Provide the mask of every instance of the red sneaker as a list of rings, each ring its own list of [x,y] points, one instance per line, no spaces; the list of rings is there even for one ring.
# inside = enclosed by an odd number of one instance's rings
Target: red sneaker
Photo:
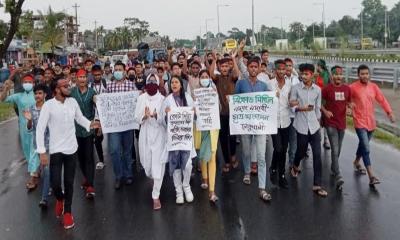
[[[66,213],[64,214],[64,218],[63,222],[64,224],[64,229],[70,229],[74,227],[74,222],[73,217],[71,213]]]
[[[86,198],[89,199],[93,199],[95,195],[95,189],[92,187],[90,186],[86,188]]]
[[[63,213],[64,209],[64,201],[62,200],[57,200],[56,202],[55,209],[55,213],[57,218],[61,217]]]

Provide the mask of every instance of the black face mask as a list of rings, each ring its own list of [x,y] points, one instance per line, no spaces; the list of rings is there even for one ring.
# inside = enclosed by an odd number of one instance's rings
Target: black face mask
[[[212,64],[213,60],[211,59],[209,59],[208,62],[210,65]]]
[[[136,80],[136,76],[134,75],[129,75],[128,78],[130,81],[135,81]]]
[[[139,90],[143,90],[143,89],[145,85],[145,81],[144,81],[141,79],[137,79],[135,83],[135,84],[138,89]]]

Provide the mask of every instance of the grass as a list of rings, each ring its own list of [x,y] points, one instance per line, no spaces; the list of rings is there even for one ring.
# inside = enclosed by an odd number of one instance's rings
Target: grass
[[[0,103],[0,122],[1,122],[10,118],[14,116],[15,114],[12,104],[4,103]]]
[[[398,137],[392,134],[391,133],[379,128],[378,128],[374,131],[373,136],[373,138],[383,143],[392,145],[393,146],[397,149],[400,150],[400,137]],[[350,129],[354,129],[353,119],[351,117],[347,117],[347,125],[349,128]]]

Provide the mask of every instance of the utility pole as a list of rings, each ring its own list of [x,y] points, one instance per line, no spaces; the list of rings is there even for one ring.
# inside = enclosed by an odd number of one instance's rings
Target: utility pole
[[[206,20],[205,18],[205,23],[206,37],[206,47],[208,47],[208,21],[214,20],[211,18],[207,18]]]
[[[361,20],[361,41],[360,39],[361,43],[361,49],[363,50],[364,47],[363,46],[364,30],[363,21],[363,14],[364,10],[362,7],[360,16]]]
[[[80,6],[79,6],[75,3],[76,4],[72,6],[75,10],[75,28],[76,40],[78,43],[78,25],[79,27],[78,22],[78,11],[77,11]]]
[[[385,9],[385,29],[384,33],[385,43],[385,49],[387,49],[387,39],[388,35],[387,28],[387,12]]]
[[[254,53],[254,44],[253,46],[254,39],[253,41],[254,35],[254,0],[252,0],[252,32],[251,41],[252,39],[251,43],[253,51]]]
[[[95,47],[97,53],[98,50],[98,40],[97,25],[97,21],[94,22],[95,26],[95,32],[94,30],[95,36]]]

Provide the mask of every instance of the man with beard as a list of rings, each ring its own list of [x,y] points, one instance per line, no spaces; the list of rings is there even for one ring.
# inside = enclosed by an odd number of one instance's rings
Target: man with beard
[[[75,168],[77,160],[77,150],[78,146],[75,131],[75,121],[89,132],[92,129],[101,127],[99,122],[90,121],[83,116],[78,104],[74,98],[70,97],[71,92],[68,80],[64,79],[60,79],[53,82],[51,86],[54,94],[54,98],[48,101],[43,105],[39,119],[36,132],[37,151],[40,155],[41,164],[45,166],[49,164],[49,161],[46,153],[45,140],[45,131],[47,127],[51,134],[49,139],[50,166],[50,180],[53,191],[56,198],[55,212],[57,217],[61,217],[64,213],[63,219],[64,229],[71,229],[74,225],[74,221],[71,213],[71,209],[73,194],[73,189],[75,174]],[[64,182],[64,192],[62,189],[62,182]],[[65,178],[62,181],[62,176]]]

